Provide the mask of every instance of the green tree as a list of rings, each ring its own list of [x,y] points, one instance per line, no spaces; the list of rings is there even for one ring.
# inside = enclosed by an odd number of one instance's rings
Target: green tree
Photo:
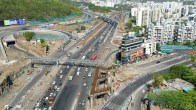
[[[191,61],[194,62],[196,62],[196,56],[192,55],[191,57]]]
[[[192,45],[192,43],[188,40],[187,39],[184,43],[184,45],[188,46],[189,47],[193,46]]]
[[[29,20],[39,20],[48,19],[56,17],[65,17],[72,14],[81,14],[81,12],[78,7],[79,6],[72,3],[67,0],[29,0],[0,0],[0,13],[1,19],[10,19],[23,18]]]
[[[43,48],[46,44],[46,43],[45,39],[40,38],[42,39],[40,39],[41,46],[43,46]]]
[[[27,41],[30,41],[33,37],[33,36],[37,35],[33,32],[24,32],[23,35]]]
[[[159,89],[162,84],[164,80],[164,78],[160,75],[155,75],[153,79],[153,87],[158,87]]]
[[[196,47],[196,39],[194,39],[193,42]]]
[[[110,12],[112,8],[106,7],[95,6],[94,4],[90,3],[85,3],[89,8],[91,10],[97,12],[106,13]]]
[[[194,91],[189,92],[189,94],[178,91],[161,91],[156,94],[152,93],[150,93],[146,96],[151,100],[155,100],[155,102],[157,102],[161,107],[162,108],[178,110],[195,110],[196,108],[195,104],[196,100],[195,102],[196,96],[196,92]]]
[[[132,30],[133,28],[133,24],[131,20],[131,19],[126,23],[126,27],[128,31],[134,31]]]
[[[85,30],[87,28],[84,26],[85,25],[81,26],[81,30]]]
[[[176,66],[172,66],[170,69],[169,73],[172,79],[178,78],[183,79],[194,84],[196,82],[193,80],[196,80],[196,76],[194,72],[191,70],[193,69],[191,69],[185,65],[174,65]]]
[[[156,45],[156,50],[159,51],[161,50],[160,45],[158,42]]]

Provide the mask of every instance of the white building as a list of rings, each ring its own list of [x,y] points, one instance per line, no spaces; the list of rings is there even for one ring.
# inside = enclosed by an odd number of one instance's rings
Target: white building
[[[114,7],[115,5],[120,3],[120,1],[116,0],[104,0],[106,1],[98,0],[91,0],[91,3],[97,6],[106,7]]]
[[[146,40],[145,40],[143,44],[142,43],[142,47],[144,48],[144,54],[151,55],[156,52],[156,42],[152,39],[148,39]]]
[[[131,15],[136,17],[136,24],[137,26],[141,26],[148,25],[149,22],[150,24],[150,11],[149,7],[139,7],[137,8],[132,8],[131,13]]]

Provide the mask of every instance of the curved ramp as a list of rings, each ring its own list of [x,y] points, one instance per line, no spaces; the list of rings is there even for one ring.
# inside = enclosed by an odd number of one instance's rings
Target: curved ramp
[[[7,55],[4,48],[2,41],[2,37],[0,40],[0,47],[1,51],[0,56],[3,56],[2,60],[3,59],[7,61],[8,60]]]

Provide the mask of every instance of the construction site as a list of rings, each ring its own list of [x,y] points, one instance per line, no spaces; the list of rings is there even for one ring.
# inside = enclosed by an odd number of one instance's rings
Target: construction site
[[[15,96],[15,93],[19,92],[26,83],[26,81],[30,80],[36,74],[31,74],[36,72],[34,71],[39,71],[40,68],[38,67],[32,69],[31,67],[31,63],[25,59],[29,56],[33,56],[40,57],[47,56],[51,54],[60,48],[60,46],[65,42],[66,36],[65,38],[57,39],[46,39],[46,44],[50,46],[50,48],[48,52],[46,52],[46,48],[40,45],[39,41],[35,39],[31,40],[30,42],[25,40],[22,34],[24,32],[17,32],[12,35],[2,38],[0,44],[0,95],[0,105],[0,109],[5,107],[4,106]],[[94,24],[98,23],[95,21],[95,22],[85,23],[86,29],[77,34],[77,37],[83,37],[83,33],[92,27],[92,24],[96,23]],[[49,32],[40,32],[42,33],[37,32],[35,33],[39,36],[63,36],[52,32],[48,31]],[[77,29],[78,28],[78,24],[76,25],[65,26],[66,28],[63,27],[62,30],[67,31],[73,31]],[[30,30],[34,28],[38,28],[37,26],[33,25],[29,27]],[[70,45],[74,43],[74,41],[72,41],[66,45]],[[43,30],[41,26],[39,31]],[[56,28],[57,27],[58,29],[58,25],[54,27]]]

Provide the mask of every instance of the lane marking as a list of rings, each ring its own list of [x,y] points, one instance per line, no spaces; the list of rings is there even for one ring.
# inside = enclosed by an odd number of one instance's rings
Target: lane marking
[[[170,61],[172,61],[180,58],[175,57],[173,58],[172,58],[168,60],[161,62],[157,64],[155,64],[145,68],[143,69],[147,69],[158,65],[166,63]]]

